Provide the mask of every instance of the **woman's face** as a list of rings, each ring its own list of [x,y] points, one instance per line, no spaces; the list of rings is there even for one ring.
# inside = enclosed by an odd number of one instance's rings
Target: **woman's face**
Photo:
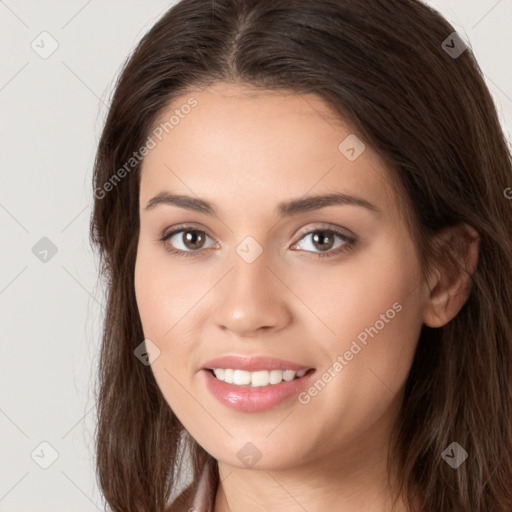
[[[420,282],[419,262],[409,232],[397,206],[396,188],[373,149],[362,146],[349,127],[336,120],[318,96],[253,91],[233,85],[219,84],[178,99],[159,119],[168,126],[155,129],[143,164],[140,189],[140,233],[135,273],[136,297],[150,358],[152,371],[166,401],[188,431],[215,459],[237,467],[283,468],[322,459],[356,464],[362,452],[381,453],[399,406],[423,320],[423,309],[428,296],[426,285]],[[214,377],[210,368],[236,369],[236,382],[254,382],[257,386],[223,383]],[[266,379],[280,379],[279,370],[308,369],[302,378],[271,385]],[[356,197],[361,200],[322,202],[313,198],[336,194]],[[256,357],[281,359],[284,363],[261,360],[250,366]],[[233,360],[208,363],[224,356],[236,356]],[[170,195],[190,197],[177,204]],[[215,213],[209,214],[203,202],[208,202]],[[235,378],[225,370],[227,381]]]

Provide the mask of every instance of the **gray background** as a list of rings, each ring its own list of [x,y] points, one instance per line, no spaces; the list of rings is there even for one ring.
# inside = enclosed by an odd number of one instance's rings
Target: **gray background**
[[[2,48],[0,67],[1,151],[0,217],[2,245],[2,263],[0,277],[0,297],[2,337],[0,419],[1,436],[0,511],[101,511],[101,501],[95,478],[93,437],[95,425],[93,388],[103,314],[104,290],[97,277],[97,259],[89,246],[88,233],[92,199],[91,179],[94,155],[114,83],[124,61],[140,38],[174,2],[154,0],[148,2],[84,0],[46,1],[0,0],[0,36]],[[446,16],[473,48],[499,111],[509,142],[512,122],[512,68],[509,61],[512,48],[512,0],[438,0],[427,2]],[[52,38],[59,44],[56,52],[44,59],[30,46],[41,52],[51,50]],[[54,256],[42,238],[46,236],[57,249]],[[52,36],[39,36],[44,30]]]

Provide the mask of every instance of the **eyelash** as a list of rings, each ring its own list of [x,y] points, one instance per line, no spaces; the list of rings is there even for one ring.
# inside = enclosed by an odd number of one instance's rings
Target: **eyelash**
[[[344,233],[334,228],[316,228],[302,234],[299,239],[294,245],[295,245],[308,235],[318,232],[332,233],[338,236],[345,243],[341,246],[334,250],[329,252],[312,252],[320,258],[333,257],[341,253],[347,252],[353,248],[356,242],[354,238],[348,236]],[[168,233],[164,233],[158,240],[163,244],[166,251],[172,254],[180,256],[191,257],[197,256],[208,249],[200,249],[196,251],[184,251],[171,247],[166,243],[168,239],[180,232],[195,232],[202,233],[211,238],[205,231],[196,228],[190,225],[181,225]],[[311,251],[307,251],[306,252],[311,253]]]

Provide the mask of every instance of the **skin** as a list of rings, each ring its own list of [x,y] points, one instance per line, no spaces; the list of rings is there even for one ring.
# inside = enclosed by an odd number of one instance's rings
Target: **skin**
[[[397,208],[396,188],[382,162],[368,145],[356,161],[349,161],[337,147],[353,130],[333,114],[318,96],[270,91],[256,91],[239,85],[219,83],[176,100],[160,117],[165,120],[192,96],[199,102],[144,158],[140,188],[140,233],[135,271],[136,296],[144,333],[161,351],[150,367],[167,402],[194,439],[219,462],[221,482],[217,492],[215,511],[390,511],[393,482],[388,483],[386,464],[389,440],[422,324],[438,328],[454,318],[467,299],[468,276],[439,266],[426,283],[421,280],[418,256],[403,218]],[[350,346],[360,332],[373,325],[396,301],[403,307],[309,403],[301,404],[296,397],[265,412],[249,413],[229,409],[208,392],[201,369],[206,360],[226,354],[273,356],[316,368],[320,377]],[[355,205],[335,205],[280,220],[273,210],[282,200],[333,192],[354,194],[376,205],[379,215]],[[326,223],[355,234],[357,243],[349,250],[323,259],[317,256],[322,250],[305,231],[327,228]],[[214,203],[219,216],[211,216],[166,204],[146,209],[148,201],[163,191],[196,196]],[[166,243],[184,251],[203,250],[203,255],[187,257],[170,254],[158,237],[183,222],[207,233],[202,245],[186,245],[181,232]],[[249,265],[235,250],[247,235],[258,241],[263,253]],[[236,455],[247,442],[254,444],[263,456],[249,469]],[[462,257],[473,269],[478,258],[476,241]],[[336,237],[329,251],[333,254],[344,242]],[[467,225],[457,236],[475,236]],[[406,510],[400,499],[395,510]]]

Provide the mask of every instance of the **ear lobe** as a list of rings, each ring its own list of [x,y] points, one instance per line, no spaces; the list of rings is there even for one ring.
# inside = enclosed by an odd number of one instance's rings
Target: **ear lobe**
[[[423,322],[430,327],[441,327],[453,319],[460,311],[468,299],[471,289],[471,276],[477,268],[480,240],[478,233],[470,226],[466,224],[461,224],[444,230],[438,237],[441,255],[433,272],[435,276],[429,282],[429,292],[423,313]],[[451,252],[455,261],[451,261],[448,257],[443,255]]]

